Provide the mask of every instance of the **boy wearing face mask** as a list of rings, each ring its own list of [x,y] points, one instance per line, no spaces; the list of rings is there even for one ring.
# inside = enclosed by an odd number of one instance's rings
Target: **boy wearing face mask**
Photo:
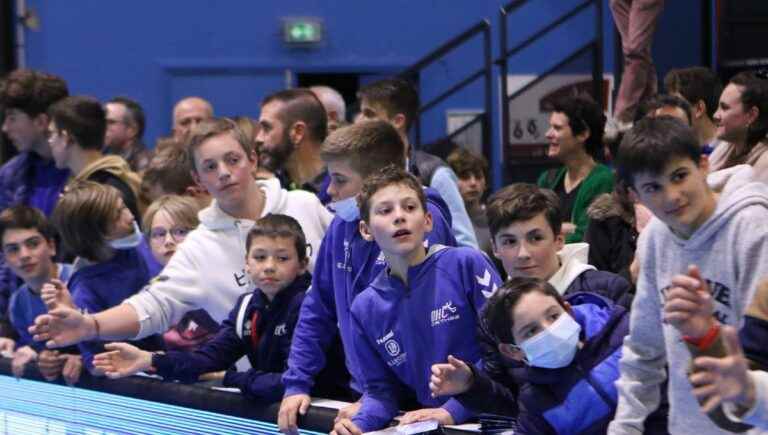
[[[617,394],[613,384],[619,376],[618,363],[623,338],[629,330],[629,318],[626,310],[597,295],[586,293],[577,293],[565,298],[550,284],[537,278],[517,277],[507,282],[488,300],[482,314],[481,326],[493,339],[497,350],[503,357],[522,363],[516,371],[515,383],[499,383],[478,368],[451,355],[445,363],[433,365],[430,389],[435,396],[452,395],[461,403],[479,412],[517,416],[516,434],[604,434],[613,415],[617,401]]]
[[[160,271],[161,266],[154,258],[133,216],[124,203],[119,191],[112,186],[86,181],[72,183],[55,208],[52,220],[60,235],[63,243],[77,256],[68,285],[74,305],[86,312],[96,313],[117,305],[143,288]],[[103,347],[98,341],[88,341],[79,344],[84,364],[93,374],[100,374],[93,370],[92,359],[94,354],[102,351]],[[163,347],[159,336],[154,335],[142,340],[138,345],[154,351]]]
[[[346,364],[353,379],[352,385],[359,393],[362,387],[359,381],[362,367],[357,363],[351,344],[351,321],[349,309],[354,299],[386,265],[377,243],[362,238],[359,231],[360,215],[357,200],[364,178],[387,165],[405,168],[404,144],[394,127],[383,121],[368,121],[336,130],[323,143],[321,155],[328,168],[331,180],[328,190],[333,202],[329,204],[336,214],[322,242],[313,276],[312,289],[305,298],[284,377],[286,391],[278,418],[278,424],[282,431],[295,431],[297,412],[306,411],[309,404],[309,393],[316,376],[325,365],[324,353],[338,332],[345,349]],[[425,243],[429,246],[436,244],[457,246],[451,231],[451,218],[447,206],[436,192],[426,189],[427,209],[433,216],[433,228],[425,237]],[[356,409],[352,408],[341,415],[352,415]]]

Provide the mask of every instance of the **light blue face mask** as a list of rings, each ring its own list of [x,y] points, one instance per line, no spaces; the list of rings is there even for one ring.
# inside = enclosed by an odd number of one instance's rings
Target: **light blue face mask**
[[[352,196],[345,199],[329,203],[329,208],[338,216],[346,222],[352,222],[360,218],[360,214],[356,196]]]
[[[137,223],[134,221],[133,225],[134,229],[133,233],[125,237],[109,241],[109,244],[112,248],[117,249],[128,249],[137,247],[142,241],[143,236]]]
[[[528,364],[535,367],[555,369],[565,367],[573,361],[577,349],[581,327],[568,313],[564,312],[546,329],[521,343],[519,348],[525,353]]]

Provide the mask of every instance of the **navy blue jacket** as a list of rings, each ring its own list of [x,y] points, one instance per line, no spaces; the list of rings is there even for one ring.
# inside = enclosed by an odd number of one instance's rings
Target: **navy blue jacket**
[[[568,287],[565,293],[565,296],[578,293],[587,292],[603,296],[616,304],[630,310],[633,296],[632,286],[626,279],[619,275],[614,273],[596,270],[587,270],[578,275]]]
[[[216,336],[193,352],[174,351],[163,354],[156,354],[153,358],[153,366],[157,369],[157,373],[165,378],[187,382],[196,382],[201,374],[214,371],[227,370],[223,385],[238,388],[249,397],[270,402],[279,400],[285,392],[280,378],[285,369],[294,328],[298,319],[299,311],[311,279],[308,273],[296,278],[292,284],[278,293],[271,303],[259,289],[240,297]],[[230,367],[245,354],[253,367],[246,372],[237,372]]]
[[[385,427],[397,413],[399,390],[401,383],[413,392],[421,405],[427,407],[441,407],[448,411],[456,423],[463,423],[473,414],[455,399],[431,396],[428,385],[432,364],[444,362],[449,355],[474,363],[480,360],[480,349],[473,333],[478,322],[479,313],[486,300],[501,283],[494,267],[482,252],[469,248],[444,248],[432,253],[420,264],[409,268],[407,287],[399,278],[393,277],[385,270],[355,300],[352,307],[354,349],[363,370],[364,392],[362,407],[352,419],[363,432]]]
[[[287,395],[309,394],[317,374],[326,366],[324,354],[331,344],[334,337],[340,334],[346,357],[346,366],[355,381],[361,379],[360,367],[350,349],[352,338],[350,310],[353,299],[370,284],[384,268],[386,264],[377,243],[363,239],[359,231],[359,220],[347,222],[335,216],[324,237],[317,258],[311,287],[302,306],[288,362],[288,368],[283,377]],[[433,218],[433,230],[425,236],[429,245],[437,244],[457,246],[451,228],[451,216],[447,206],[438,193],[426,187],[427,207]],[[360,391],[362,387],[355,382],[352,386]]]
[[[569,366],[559,369],[546,369],[517,364],[507,375],[509,384],[501,384],[493,380],[484,371],[473,368],[475,380],[470,390],[458,396],[458,400],[477,411],[507,415],[518,415],[518,427],[515,434],[604,434],[614,414],[617,402],[617,392],[614,385],[619,376],[618,362],[623,341],[629,330],[629,316],[626,310],[597,295],[586,293],[572,294],[567,299],[572,305],[574,318],[582,327],[581,340],[584,346],[577,351],[573,361]]]
[[[154,277],[159,273],[161,267],[154,258],[145,240],[137,248],[115,250],[115,255],[108,261],[84,266],[73,273],[68,284],[75,305],[88,313],[97,313],[121,304],[124,300],[138,292]],[[92,369],[92,355],[105,351],[100,341],[88,341],[79,344],[84,364],[88,369]],[[162,338],[158,335],[153,335],[135,343],[140,347],[149,350],[155,350],[162,349]]]

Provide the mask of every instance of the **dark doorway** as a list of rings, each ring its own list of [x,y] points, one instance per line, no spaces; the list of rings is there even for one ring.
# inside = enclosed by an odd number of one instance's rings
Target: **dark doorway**
[[[718,36],[718,69],[725,82],[733,75],[742,70],[768,67],[768,45],[761,42],[768,39],[768,3],[763,0],[743,0],[736,2],[718,0],[716,6]]]

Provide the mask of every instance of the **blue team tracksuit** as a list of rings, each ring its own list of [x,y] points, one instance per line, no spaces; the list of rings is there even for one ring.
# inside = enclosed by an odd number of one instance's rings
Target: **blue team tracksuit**
[[[449,248],[434,246],[424,262],[408,269],[408,285],[384,271],[355,300],[352,307],[354,349],[363,370],[364,392],[362,407],[353,420],[362,431],[376,430],[387,425],[398,412],[398,385],[403,384],[414,392],[420,404],[426,407],[442,407],[450,413],[456,423],[463,423],[473,414],[455,399],[443,397],[433,398],[428,390],[432,364],[444,363],[449,355],[474,363],[480,360],[480,350],[476,335],[479,313],[486,300],[502,282],[493,265],[480,251],[469,248]]]
[[[360,368],[351,349],[350,307],[354,298],[384,269],[385,261],[377,243],[365,241],[359,233],[359,220],[347,222],[336,216],[324,236],[318,254],[311,288],[303,303],[288,362],[288,368],[283,377],[286,395],[308,394],[316,376],[325,365],[325,351],[339,331],[344,346],[346,365],[353,379],[353,387],[359,391]],[[433,218],[433,229],[426,238],[429,245],[438,244],[456,246],[456,241],[452,233],[450,213],[447,206],[437,192],[426,187],[427,207]]]

